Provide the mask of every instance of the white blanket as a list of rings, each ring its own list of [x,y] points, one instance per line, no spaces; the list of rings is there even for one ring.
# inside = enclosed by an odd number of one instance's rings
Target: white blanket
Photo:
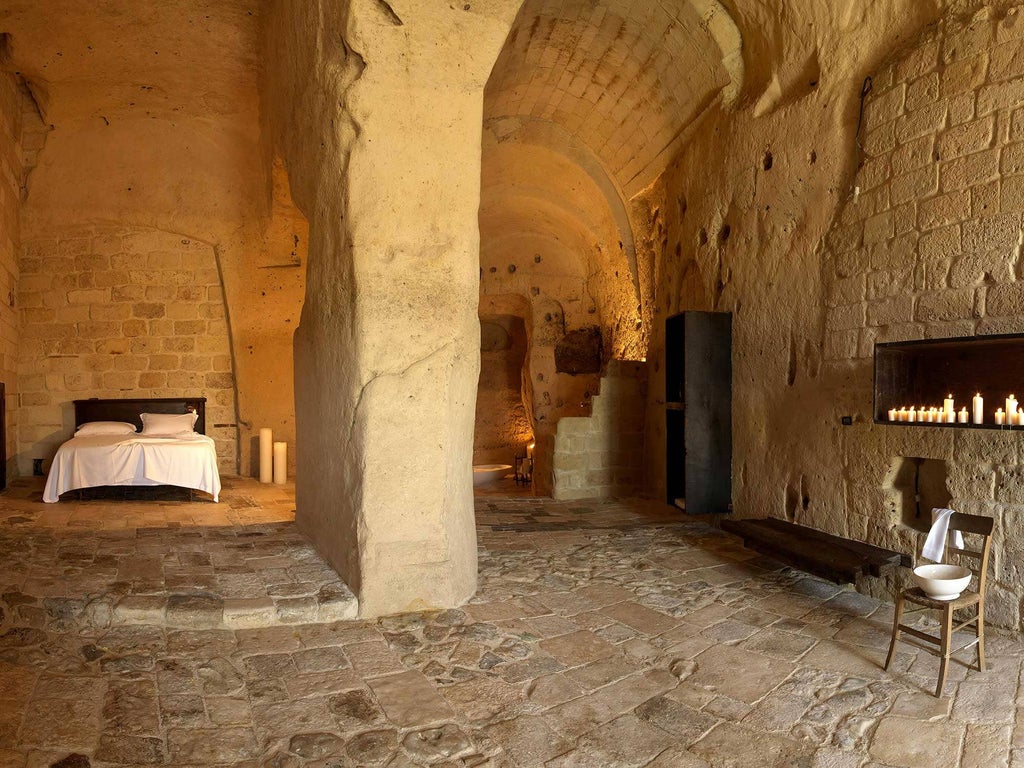
[[[149,485],[172,485],[200,490],[211,494],[216,502],[221,488],[214,441],[206,435],[196,434],[176,437],[153,437],[114,435],[75,437],[61,445],[52,463],[42,498],[47,503],[56,502],[61,494],[70,490],[100,486]]]

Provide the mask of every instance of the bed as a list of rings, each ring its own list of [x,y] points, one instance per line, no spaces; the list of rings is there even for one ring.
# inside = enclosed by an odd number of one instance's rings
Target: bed
[[[58,502],[60,495],[73,490],[111,486],[175,486],[208,493],[218,502],[221,487],[214,441],[205,434],[205,398],[107,399],[74,400],[76,431],[86,424],[123,422],[134,425],[139,432],[127,434],[87,433],[81,432],[60,446],[53,460],[44,489],[43,502]],[[151,436],[142,433],[142,413],[169,415],[195,414],[194,432]]]

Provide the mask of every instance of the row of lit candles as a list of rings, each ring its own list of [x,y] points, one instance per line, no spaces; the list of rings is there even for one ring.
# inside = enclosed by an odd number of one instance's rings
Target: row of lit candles
[[[888,412],[888,421],[893,422],[934,423],[965,423],[984,424],[984,399],[979,392],[972,400],[972,411],[969,415],[967,407],[962,407],[958,413],[955,409],[952,394],[947,395],[942,407],[930,406],[892,408]],[[1005,400],[1005,411],[1002,406],[994,412],[994,421],[996,425],[1017,425],[1024,426],[1024,409],[1021,409],[1015,396],[1011,393]]]

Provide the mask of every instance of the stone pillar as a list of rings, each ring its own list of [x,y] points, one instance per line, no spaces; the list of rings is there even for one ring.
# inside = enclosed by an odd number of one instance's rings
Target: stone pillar
[[[347,4],[319,3],[319,11],[292,0],[281,0],[269,21],[269,60],[286,71],[269,75],[276,133],[284,148],[298,202],[310,218],[310,250],[306,299],[295,341],[295,380],[297,427],[297,522],[358,595],[362,617],[459,604],[473,594],[477,582],[471,467],[475,397],[479,366],[478,290],[479,248],[478,220],[483,89],[521,0],[446,4],[353,0]],[[302,106],[312,106],[319,114],[295,116]],[[296,124],[309,117],[318,134]]]

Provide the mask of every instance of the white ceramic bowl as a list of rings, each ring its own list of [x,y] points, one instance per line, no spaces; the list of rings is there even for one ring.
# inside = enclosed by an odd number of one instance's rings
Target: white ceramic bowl
[[[503,478],[511,472],[513,467],[507,464],[484,464],[484,465],[473,465],[474,479],[474,486],[481,486],[493,483]]]
[[[957,598],[970,582],[972,574],[970,570],[961,566],[946,564],[932,564],[919,566],[914,569],[914,579],[924,592],[931,598],[937,600],[949,601]]]

